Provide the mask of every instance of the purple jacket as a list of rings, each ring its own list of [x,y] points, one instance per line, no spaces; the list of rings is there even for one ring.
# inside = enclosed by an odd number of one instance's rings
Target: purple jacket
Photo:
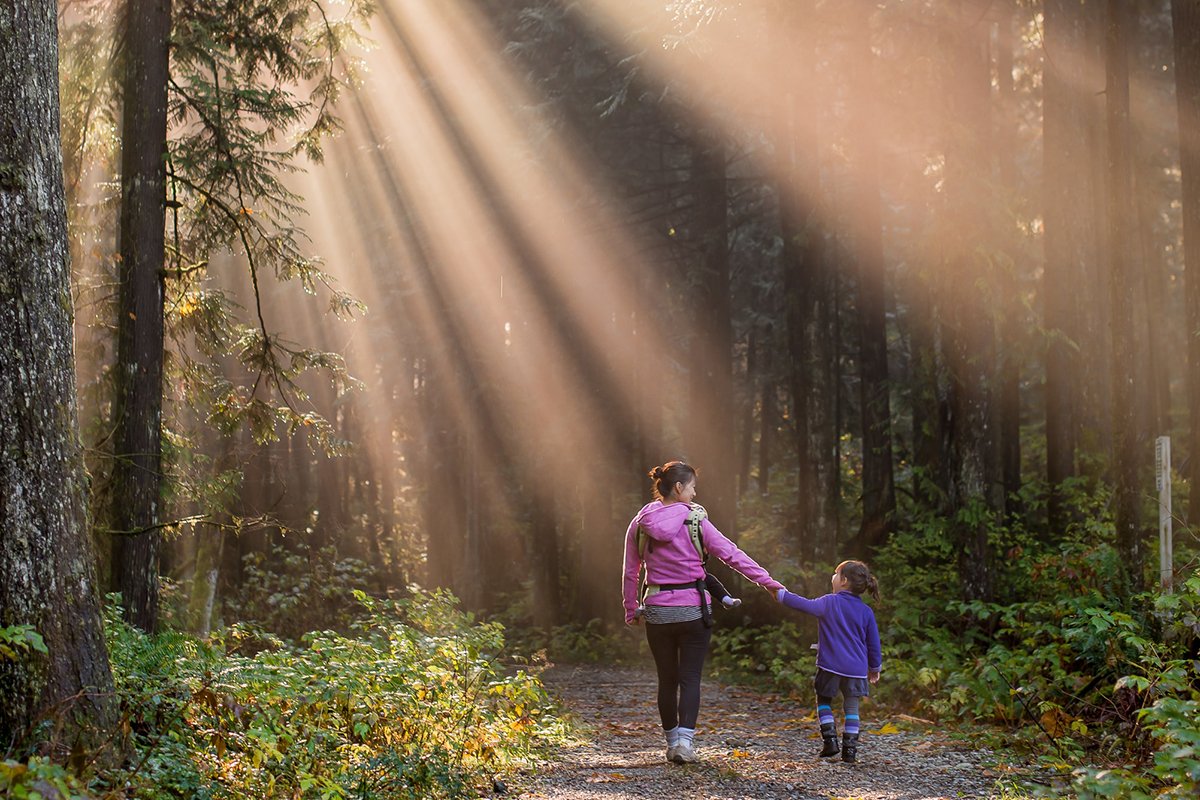
[[[640,562],[637,544],[637,530],[640,525],[651,539],[646,548],[647,583],[659,585],[691,582],[704,578],[705,571],[699,555],[694,548],[686,524],[691,506],[681,502],[666,504],[656,500],[643,507],[630,523],[625,537],[623,594],[626,622],[633,622],[638,604],[638,577]],[[702,537],[707,551],[751,581],[772,592],[783,587],[706,519],[701,522]],[[659,592],[646,599],[648,604],[664,606],[682,606],[699,605],[698,593],[691,588],[684,590],[668,590]]]
[[[881,648],[877,625],[873,611],[860,597],[849,591],[841,591],[811,600],[785,590],[777,592],[778,599],[785,605],[818,618],[818,636],[817,667],[839,675],[854,678],[868,678],[868,672],[878,672],[881,668]]]

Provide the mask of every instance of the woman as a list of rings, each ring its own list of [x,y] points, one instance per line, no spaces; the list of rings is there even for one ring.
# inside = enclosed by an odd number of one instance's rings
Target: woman
[[[630,523],[625,540],[623,595],[626,624],[637,624],[640,617],[646,621],[647,640],[655,660],[658,677],[658,705],[667,743],[666,760],[681,764],[695,762],[694,737],[700,702],[700,679],[711,636],[707,611],[713,601],[704,588],[705,571],[701,554],[694,545],[688,523],[696,493],[696,469],[681,461],[671,461],[650,471],[655,499],[641,509]],[[711,524],[706,517],[698,522],[704,549],[748,579],[773,593],[784,587]],[[644,601],[644,612],[639,606],[639,571],[644,562],[648,591]],[[639,546],[639,529],[644,543]]]

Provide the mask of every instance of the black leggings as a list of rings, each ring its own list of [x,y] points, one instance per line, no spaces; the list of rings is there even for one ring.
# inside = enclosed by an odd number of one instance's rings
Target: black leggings
[[[658,705],[664,730],[669,730],[678,726],[695,729],[700,703],[700,688],[701,674],[711,638],[712,629],[705,626],[701,619],[688,622],[646,625],[647,640],[656,664],[658,676]]]

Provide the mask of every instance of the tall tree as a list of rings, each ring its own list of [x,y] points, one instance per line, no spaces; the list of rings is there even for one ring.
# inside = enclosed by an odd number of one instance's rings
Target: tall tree
[[[1091,9],[1076,0],[1046,0],[1044,5],[1043,200],[1044,230],[1044,324],[1046,331],[1045,384],[1047,456],[1047,477],[1051,492],[1049,510],[1051,530],[1060,531],[1066,526],[1067,514],[1061,491],[1063,482],[1075,475],[1080,423],[1075,397],[1081,375],[1078,350],[1082,337],[1076,295],[1084,280],[1093,232],[1093,218],[1080,199],[1092,197],[1091,171],[1079,165],[1090,163],[1088,107],[1082,89],[1086,82],[1087,15]]]
[[[732,334],[726,147],[721,134],[714,128],[701,132],[693,143],[691,180],[694,200],[693,222],[700,251],[698,275],[691,292],[691,310],[687,316],[693,332],[693,345],[689,353],[688,400],[691,414],[684,440],[688,451],[687,455],[702,471],[700,501],[708,507],[716,525],[732,537],[737,531],[734,447],[734,415],[732,365]]]
[[[817,107],[816,32],[813,24],[816,2],[785,0],[774,7],[772,52],[780,75],[789,76],[772,121],[784,275],[786,328],[797,459],[796,535],[806,559],[833,557],[832,548],[838,531],[837,434],[835,426],[836,382],[834,378],[834,351],[833,278],[824,251],[825,234],[817,201],[821,187],[817,116],[807,110]]]
[[[993,566],[988,540],[988,511],[998,511],[1004,502],[995,435],[993,384],[995,358],[994,325],[985,295],[990,277],[980,250],[988,238],[984,187],[988,184],[985,142],[991,82],[988,55],[988,27],[980,23],[980,4],[974,0],[959,0],[952,4],[947,20],[949,26],[946,97],[953,133],[946,141],[945,208],[953,238],[948,245],[940,305],[949,379],[948,458],[949,500],[965,598],[989,600],[992,594]]]
[[[119,286],[114,451],[111,521],[116,537],[114,570],[127,621],[151,633],[157,626],[158,607],[160,516],[162,509],[161,435],[163,394],[164,297],[167,100],[171,0],[130,0],[126,8],[122,143]]]
[[[1187,334],[1187,372],[1189,425],[1187,441],[1190,494],[1188,506],[1189,521],[1200,520],[1200,48],[1195,44],[1200,36],[1200,0],[1172,0],[1173,41],[1175,58],[1175,75],[1182,185],[1182,213],[1185,272],[1185,299]]]
[[[1138,370],[1137,337],[1134,325],[1133,305],[1142,294],[1138,291],[1140,279],[1134,252],[1135,219],[1129,112],[1128,25],[1127,4],[1122,0],[1109,0],[1106,41],[1106,107],[1108,155],[1107,222],[1111,260],[1109,285],[1113,332],[1112,398],[1114,439],[1112,459],[1115,481],[1115,511],[1118,547],[1130,589],[1141,588],[1144,556],[1139,481],[1149,456],[1143,428],[1136,416],[1134,385]]]
[[[101,730],[115,724],[117,708],[101,622],[92,548],[86,522],[86,480],[78,437],[74,378],[71,292],[59,123],[57,5],[53,0],[33,0],[0,6],[0,453],[0,626],[30,625],[43,639],[47,651],[0,661],[0,740],[6,747],[44,715],[65,716],[75,732],[92,725]]]
[[[995,202],[999,212],[993,211],[998,236],[997,246],[1009,256],[1003,259],[1002,295],[1004,299],[998,324],[999,339],[1005,346],[998,356],[996,404],[1002,477],[1006,499],[1019,490],[1021,483],[1021,458],[1020,427],[1021,407],[1020,388],[1022,348],[1022,305],[1017,270],[1018,233],[1011,219],[1015,216],[1018,193],[1017,102],[1013,78],[1014,31],[1016,12],[1014,8],[1001,8],[997,27],[995,67],[997,95],[993,113],[993,138],[997,164],[997,182],[1000,190]]]
[[[852,0],[853,13],[849,16],[851,37],[850,54],[852,80],[851,145],[854,156],[851,199],[855,229],[852,253],[856,268],[860,348],[859,361],[862,426],[862,521],[853,549],[865,556],[883,543],[894,525],[896,504],[893,471],[889,373],[886,322],[886,274],[883,244],[879,165],[878,124],[874,100],[878,93],[875,83],[875,64],[870,38],[871,12],[877,4],[868,0]]]

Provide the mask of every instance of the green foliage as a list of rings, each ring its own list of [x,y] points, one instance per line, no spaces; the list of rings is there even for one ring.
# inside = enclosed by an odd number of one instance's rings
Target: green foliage
[[[0,661],[6,660],[17,661],[31,650],[45,654],[49,653],[42,637],[32,625],[19,625],[15,626],[0,627]]]
[[[297,346],[268,331],[263,320],[260,283],[269,273],[284,281],[296,279],[309,295],[322,286],[330,294],[330,311],[352,317],[363,306],[340,290],[316,259],[304,253],[305,236],[292,222],[301,212],[301,198],[286,186],[285,177],[299,170],[299,156],[321,162],[321,141],[341,127],[332,110],[346,81],[353,81],[356,63],[346,49],[360,42],[359,33],[375,9],[372,0],[351,0],[334,19],[321,4],[300,0],[261,0],[255,3],[185,4],[175,15],[170,73],[168,170],[172,233],[169,274],[176,299],[170,305],[181,371],[202,390],[213,424],[225,431],[247,424],[260,444],[276,439],[277,427],[308,432],[331,453],[344,448],[323,416],[299,409],[293,401],[308,399],[295,382],[303,372],[325,370],[338,386],[354,386],[339,355]],[[242,255],[248,264],[255,314],[249,326],[235,321],[229,300],[207,280],[210,255],[229,249]],[[221,354],[233,354],[254,379],[245,384],[217,365]],[[192,340],[204,358],[189,357],[187,341]],[[277,390],[275,402],[261,395],[262,388]]]
[[[361,606],[352,587],[370,585],[374,578],[371,568],[361,560],[347,557],[339,558],[332,546],[316,552],[302,548],[290,551],[275,547],[268,553],[249,553],[243,560],[243,578],[235,596],[229,602],[232,608],[236,608],[239,621],[268,630],[286,639],[295,640],[308,631],[315,629],[348,631],[354,619],[361,614]]]
[[[805,697],[811,695],[813,678],[815,674],[815,651],[809,647],[815,639],[813,632],[803,629],[801,624],[789,620],[768,628],[755,629],[744,627],[722,630],[712,640],[709,672],[715,677],[734,679],[752,677],[775,688]]]
[[[76,778],[63,767],[44,758],[34,756],[23,762],[5,759],[0,762],[0,797],[15,800],[76,800],[86,800],[89,796]]]
[[[352,626],[353,635],[314,630],[295,646],[253,627],[241,625],[225,629],[207,643],[174,632],[149,637],[123,624],[118,610],[110,606],[107,623],[115,676],[122,701],[124,729],[135,756],[131,768],[102,774],[95,783],[101,788],[124,787],[125,798],[449,798],[473,794],[492,775],[536,758],[536,747],[564,733],[538,678],[526,671],[505,666],[503,630],[460,611],[451,594],[418,592],[402,602],[380,601],[356,592],[363,614]]]

